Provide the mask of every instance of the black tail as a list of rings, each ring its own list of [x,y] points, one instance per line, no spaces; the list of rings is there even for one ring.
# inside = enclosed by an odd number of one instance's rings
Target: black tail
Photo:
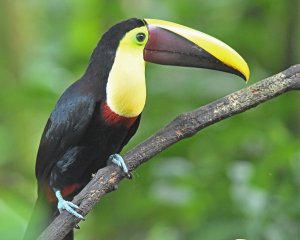
[[[58,214],[56,203],[52,203],[47,200],[45,196],[44,196],[39,195],[34,207],[33,212],[25,233],[23,240],[35,240],[43,231],[53,220]],[[73,231],[72,231],[63,239],[66,240],[73,240]]]

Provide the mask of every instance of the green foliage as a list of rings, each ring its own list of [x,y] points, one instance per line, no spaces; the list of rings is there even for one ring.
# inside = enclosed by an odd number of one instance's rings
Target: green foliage
[[[225,0],[215,1],[208,0],[188,1],[131,1],[127,0],[119,1],[69,1],[5,0],[0,2],[0,77],[1,81],[0,100],[0,234],[3,239],[20,239],[30,215],[36,196],[34,172],[35,157],[43,127],[56,101],[65,88],[81,76],[88,62],[89,56],[100,37],[108,27],[123,19],[132,17],[165,19],[198,29],[221,39],[240,52],[249,63],[252,73],[250,84],[280,71],[300,59],[299,38],[299,19],[293,18],[291,13],[297,9],[297,0],[282,1],[278,0],[250,1]],[[148,240],[189,239],[223,240],[240,238],[278,240],[299,238],[300,196],[299,106],[299,94],[289,93],[247,112],[210,127],[192,138],[179,143],[159,155],[136,171],[133,181],[124,181],[117,192],[107,195],[81,225],[81,231],[76,231],[77,239],[144,239]],[[147,71],[148,100],[139,131],[124,151],[131,148],[163,126],[179,113],[201,106],[245,86],[241,80],[232,75],[205,70],[158,66],[148,63]]]

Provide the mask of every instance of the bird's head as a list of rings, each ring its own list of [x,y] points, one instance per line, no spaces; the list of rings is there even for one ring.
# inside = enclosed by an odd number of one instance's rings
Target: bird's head
[[[134,116],[140,113],[144,107],[145,101],[145,61],[158,64],[180,66],[203,68],[212,69],[235,74],[247,81],[249,78],[249,69],[247,64],[243,58],[234,50],[224,43],[217,39],[199,31],[174,23],[166,21],[153,19],[146,19],[142,20],[133,18],[122,22],[115,25],[104,34],[98,46],[99,52],[108,69],[109,74],[106,88],[107,102],[114,111],[124,116]]]
[[[212,69],[232,73],[244,78],[247,82],[250,74],[248,66],[244,59],[233,49],[221,41],[213,37],[199,31],[171,22],[153,19],[138,19],[132,18],[114,25],[103,37],[110,43],[105,46],[111,45],[113,50],[126,51],[131,51],[133,56],[138,57],[136,54],[143,57],[145,61],[159,64],[168,65],[192,67]]]

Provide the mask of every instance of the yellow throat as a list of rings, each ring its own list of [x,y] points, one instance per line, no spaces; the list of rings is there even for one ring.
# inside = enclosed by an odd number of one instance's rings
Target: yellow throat
[[[107,98],[107,103],[111,110],[123,117],[136,117],[142,112],[145,104],[146,98],[145,68],[145,62],[143,58],[143,44],[135,42],[135,37],[138,32],[143,32],[147,33],[146,27],[139,27],[141,28],[134,29],[127,33],[120,42],[119,46],[116,52],[115,60],[110,72],[106,88]]]

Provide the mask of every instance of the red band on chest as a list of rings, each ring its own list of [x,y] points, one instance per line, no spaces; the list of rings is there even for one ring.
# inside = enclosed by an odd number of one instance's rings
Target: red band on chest
[[[103,103],[101,106],[102,110],[102,114],[104,119],[108,124],[112,125],[120,123],[128,127],[129,127],[134,123],[137,118],[138,117],[124,117],[119,115],[111,110],[107,103]]]

